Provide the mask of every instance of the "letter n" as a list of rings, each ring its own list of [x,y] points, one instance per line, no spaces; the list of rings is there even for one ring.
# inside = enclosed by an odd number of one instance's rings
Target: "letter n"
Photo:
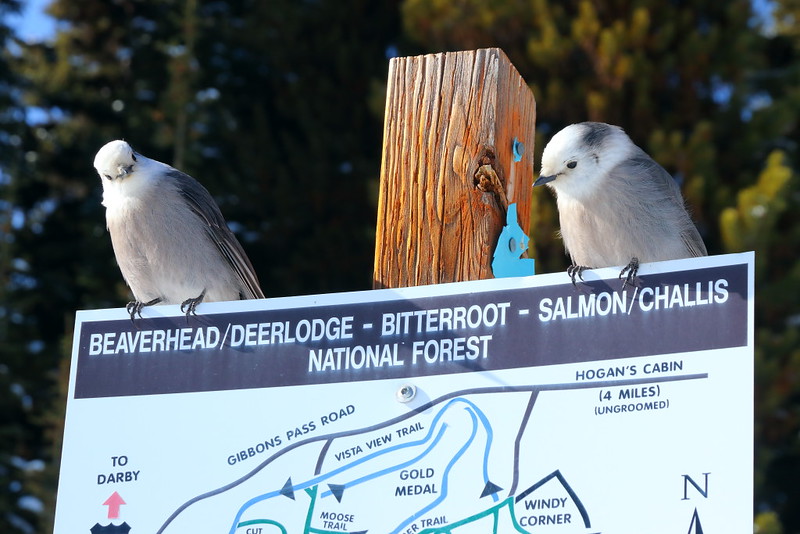
[[[688,490],[688,484],[691,484],[704,498],[708,498],[708,475],[711,473],[703,473],[704,477],[703,487],[701,488],[690,476],[686,474],[682,475],[684,480],[683,488],[683,498],[680,500],[690,500],[687,494]]]

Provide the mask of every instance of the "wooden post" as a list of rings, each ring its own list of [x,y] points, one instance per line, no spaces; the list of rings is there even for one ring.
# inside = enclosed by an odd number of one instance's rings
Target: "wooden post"
[[[492,278],[491,261],[498,236],[504,224],[507,205],[516,202],[521,228],[528,229],[534,164],[535,100],[531,91],[502,50],[494,48],[391,59],[389,70],[378,212],[374,274],[374,288],[411,286],[488,278]],[[521,161],[514,161],[514,139],[520,141]]]

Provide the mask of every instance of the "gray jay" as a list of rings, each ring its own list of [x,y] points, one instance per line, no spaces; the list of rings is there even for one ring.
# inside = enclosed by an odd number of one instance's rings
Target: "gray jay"
[[[252,265],[241,246],[227,225],[218,207],[207,190],[193,178],[166,164],[147,158],[133,150],[126,141],[116,140],[108,143],[99,150],[94,160],[94,165],[102,181],[107,224],[118,265],[135,298],[125,307],[133,320],[143,307],[158,304],[181,304],[181,310],[188,317],[202,301],[223,301],[264,297]]]
[[[598,122],[585,122],[568,126],[554,135],[543,151],[541,171],[533,186],[547,184],[556,196],[563,242],[572,262],[568,272],[574,285],[585,269],[624,265],[619,277],[624,278],[623,287],[635,281],[640,262],[652,262],[707,255],[706,247],[687,211],[679,188],[673,177],[630,140],[622,128]]]

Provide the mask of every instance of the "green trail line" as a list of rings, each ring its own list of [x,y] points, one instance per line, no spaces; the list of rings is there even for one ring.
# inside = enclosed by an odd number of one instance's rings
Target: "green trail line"
[[[529,534],[529,532],[523,529],[518,523],[515,517],[513,509],[513,495],[502,501],[490,508],[479,513],[456,522],[443,527],[439,527],[421,530],[419,534],[453,534],[453,530],[467,524],[481,519],[491,514],[494,518],[494,525],[493,534],[498,534],[499,520],[499,516],[500,512],[503,507],[508,507],[508,512],[516,531],[525,534]]]
[[[314,486],[306,489],[306,493],[310,496],[311,500],[308,510],[306,521],[303,532],[307,534],[311,532],[311,528],[310,526],[316,501],[316,497],[318,492],[318,486]]]

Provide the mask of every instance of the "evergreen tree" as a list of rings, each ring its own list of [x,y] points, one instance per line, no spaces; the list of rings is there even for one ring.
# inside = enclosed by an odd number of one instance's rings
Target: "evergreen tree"
[[[23,81],[13,70],[14,54],[19,45],[8,24],[9,17],[20,13],[20,4],[15,0],[0,0],[0,40],[3,46],[0,55],[0,488],[0,532],[33,532],[43,524],[41,516],[43,501],[38,497],[43,465],[41,451],[48,449],[47,436],[43,430],[41,419],[48,407],[49,395],[43,393],[51,388],[48,377],[52,377],[52,360],[44,364],[36,358],[43,347],[32,332],[26,312],[29,308],[29,295],[35,285],[23,244],[17,235],[26,227],[37,224],[39,215],[47,208],[41,203],[22,208],[26,198],[26,190],[15,178],[27,171],[33,156],[23,148],[32,133],[25,123],[25,110],[18,96]]]
[[[800,264],[797,253],[800,243],[800,154],[798,144],[800,137],[800,37],[797,22],[800,18],[800,4],[795,0],[778,0],[768,5],[775,11],[762,22],[768,41],[765,68],[752,73],[757,89],[751,101],[754,142],[774,149],[756,183],[738,192],[736,202],[721,213],[720,224],[728,248],[735,250],[745,247],[756,250],[758,271],[756,305],[759,313],[756,336],[756,505],[764,512],[757,517],[758,530],[768,534],[800,531],[800,492],[796,483],[800,470],[800,312],[797,296],[800,292]],[[759,132],[776,131],[775,137],[759,136]]]
[[[36,475],[21,483],[46,506],[44,512],[21,510],[19,483],[10,499],[0,492],[0,513],[24,518],[25,524],[0,523],[0,532],[51,532],[72,325],[76,309],[120,307],[131,298],[115,263],[101,205],[101,184],[92,166],[94,154],[107,141],[122,137],[147,156],[175,165],[196,177],[212,193],[249,255],[268,296],[369,288],[371,281],[374,212],[373,185],[380,168],[381,119],[366,106],[376,82],[386,80],[386,52],[400,29],[394,4],[359,0],[304,2],[281,0],[273,2],[182,0],[147,1],[54,0],[48,11],[60,22],[53,42],[18,44],[19,52],[11,58],[17,82],[10,90],[37,112],[35,124],[15,117],[22,130],[2,161],[2,199],[12,207],[10,218],[1,215],[5,238],[2,258],[4,303],[0,312],[1,349],[0,384],[6,385],[0,400],[4,420],[0,428],[12,441],[12,453],[0,456],[0,483],[21,478],[20,469],[38,468]]]

